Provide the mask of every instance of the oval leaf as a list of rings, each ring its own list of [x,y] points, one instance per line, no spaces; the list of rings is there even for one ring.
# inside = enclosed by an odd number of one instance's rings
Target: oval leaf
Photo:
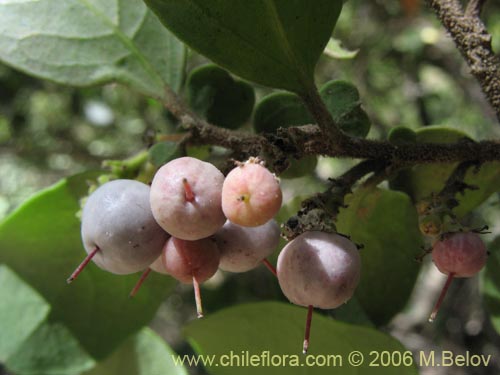
[[[128,295],[140,275],[119,276],[110,274],[91,263],[71,285],[67,285],[65,280],[86,255],[80,237],[80,223],[75,215],[79,208],[79,198],[87,193],[87,178],[95,177],[95,174],[81,174],[64,180],[36,195],[21,206],[0,224],[0,261],[6,264],[38,291],[51,305],[51,321],[60,321],[66,325],[89,353],[97,358],[102,358],[111,353],[118,344],[150,321],[173,283],[172,279],[152,273],[135,299],[129,299]]]
[[[334,80],[326,83],[321,87],[320,92],[321,97],[336,123],[346,133],[354,137],[358,137],[363,138],[367,136],[371,127],[371,123],[367,115],[361,107],[361,102],[357,88],[349,82],[340,80]]]
[[[314,83],[313,76],[315,65],[330,37],[343,4],[342,0],[318,0],[313,2],[304,0],[257,0],[250,2],[242,0],[223,1],[209,0],[145,0],[146,4],[156,13],[165,26],[191,47],[209,58],[219,65],[246,79],[269,86],[286,89],[298,93],[306,93]]]
[[[148,158],[150,162],[154,165],[154,167],[158,168],[170,161],[181,156],[181,151],[179,150],[179,146],[178,142],[165,141],[163,142],[159,142],[153,145],[148,151]]]
[[[189,341],[198,353],[209,356],[214,355],[215,361],[212,366],[207,366],[208,371],[215,375],[236,374],[254,374],[257,367],[259,374],[281,374],[286,375],[303,374],[331,374],[333,365],[306,367],[306,357],[302,353],[302,346],[307,309],[276,302],[258,303],[241,305],[225,309],[188,325],[185,331]],[[402,353],[406,350],[399,342],[387,335],[370,328],[346,324],[318,314],[313,315],[309,353],[315,355],[338,355],[342,359],[336,358],[336,366],[341,368],[341,374],[382,374],[386,375],[393,374],[417,374],[415,367],[369,367],[369,351],[398,351]],[[260,361],[267,353],[278,360],[282,360],[281,364],[273,366],[264,360],[260,366],[242,365],[246,354],[258,356]],[[365,357],[365,363],[358,367],[350,366],[347,360],[349,353],[355,350],[360,351]],[[223,355],[230,357],[232,353],[239,358],[240,365],[224,366]]]
[[[9,358],[6,363],[7,368],[17,374],[30,375],[52,375],[56,374],[73,375],[78,375],[83,371],[90,369],[95,365],[95,361],[84,351],[68,329],[63,325],[59,323],[45,323],[38,328],[23,344],[16,353]]]
[[[279,128],[313,123],[314,120],[302,101],[297,95],[290,93],[280,92],[271,94],[263,98],[256,107],[254,117],[254,129],[258,132],[274,132]]]
[[[155,97],[163,97],[164,85],[170,85],[175,91],[179,89],[182,81],[185,58],[185,49],[182,43],[168,32],[140,0],[94,0],[90,1],[76,0],[59,1],[55,0],[40,0],[36,1],[0,1],[0,60],[14,67],[33,75],[60,83],[77,86],[85,86],[115,81],[129,85],[142,92]]]
[[[185,367],[174,363],[173,357],[175,353],[165,342],[162,338],[149,328],[143,328],[140,332],[135,335],[122,344],[112,355],[90,371],[81,375],[109,375],[122,374],[145,375],[158,375],[162,374],[175,375],[188,375]]]
[[[251,115],[255,101],[255,95],[253,87],[247,83],[239,80],[234,80],[227,71],[215,65],[210,64],[197,68],[190,73],[187,83],[188,97],[191,108],[213,124],[230,129],[236,129],[245,123]]]
[[[0,265],[0,333],[0,362],[5,362],[8,357],[15,352],[18,348],[28,337],[42,322],[46,317],[50,309],[49,304],[34,290],[5,265]]]
[[[355,294],[361,305],[372,321],[379,325],[385,324],[404,307],[413,289],[420,266],[414,258],[421,253],[422,238],[418,226],[416,211],[409,198],[404,194],[388,190],[364,188],[360,188],[352,195],[347,197],[348,208],[341,210],[338,219],[337,228],[339,232],[351,236],[353,241],[364,246],[360,251],[362,262],[361,280]]]

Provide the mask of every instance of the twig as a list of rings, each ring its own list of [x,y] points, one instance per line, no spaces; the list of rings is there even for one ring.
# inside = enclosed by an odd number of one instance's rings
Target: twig
[[[346,207],[344,203],[345,196],[352,192],[352,187],[359,179],[372,172],[377,172],[385,168],[386,163],[376,160],[366,160],[359,163],[339,177],[331,180],[331,184],[325,191],[303,201],[301,207],[297,215],[291,217],[283,226],[282,234],[289,240],[293,239],[302,233],[311,230],[319,230],[329,232],[336,232],[335,221],[340,209]]]
[[[466,140],[451,144],[424,143],[410,144],[399,146],[388,142],[348,137],[344,135],[338,140],[333,143],[325,135],[321,128],[317,125],[306,125],[279,129],[278,133],[259,135],[226,129],[212,125],[201,119],[190,111],[174,92],[167,94],[167,101],[165,105],[181,122],[182,126],[191,133],[190,142],[197,144],[207,144],[221,146],[247,156],[264,156],[268,167],[279,174],[287,167],[286,160],[292,155],[298,159],[307,155],[321,155],[333,157],[337,157],[378,160],[399,165],[406,165],[474,160],[481,162],[500,160],[500,141],[489,141],[475,142]]]
[[[459,0],[427,0],[428,6],[434,10],[443,25],[449,33],[461,53],[469,66],[472,73],[479,83],[490,104],[496,112],[497,117],[500,121],[500,60],[493,52],[491,44],[491,35],[488,33],[484,24],[479,17],[484,0],[471,0],[465,13]]]
[[[483,5],[486,3],[486,0],[470,0],[467,6],[465,11],[465,15],[468,17],[479,17],[481,13]]]

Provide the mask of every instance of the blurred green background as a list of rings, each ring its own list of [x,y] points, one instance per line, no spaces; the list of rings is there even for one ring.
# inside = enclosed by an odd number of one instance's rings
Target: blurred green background
[[[465,131],[476,139],[500,137],[500,126],[463,60],[433,14],[417,1],[370,1],[352,0],[346,3],[334,35],[349,50],[359,50],[355,58],[343,60],[322,56],[317,71],[317,84],[333,79],[344,79],[353,82],[359,89],[364,108],[373,122],[369,138],[384,138],[392,127],[403,125],[414,129],[430,125],[446,125]],[[32,194],[66,176],[85,170],[98,168],[103,160],[126,158],[147,147],[156,132],[173,132],[176,128],[163,106],[154,100],[145,98],[120,85],[78,89],[65,87],[33,78],[0,64],[0,220]],[[484,311],[478,293],[478,280],[456,280],[450,292],[444,312],[451,317],[431,327],[425,323],[429,305],[440,286],[439,277],[430,267],[424,267],[410,305],[384,329],[399,338],[410,350],[429,350],[437,345],[456,351],[472,350],[500,357],[500,337],[492,328]],[[209,282],[203,293],[207,310],[214,310],[240,302],[283,299],[278,287],[269,288],[269,276],[264,268],[241,275],[219,275]],[[152,326],[179,352],[190,352],[189,346],[182,340],[181,325],[194,317],[191,287],[178,286],[159,310]],[[322,181],[339,174],[352,163],[321,158],[314,177],[284,181],[285,196],[289,200],[297,194],[317,191]],[[494,51],[500,52],[500,2],[489,1],[485,8],[483,18],[493,38]],[[477,214],[491,224],[493,233],[489,239],[500,233],[499,196],[495,195],[481,206]],[[500,367],[498,363],[490,368],[463,368],[422,370],[421,374],[499,374]],[[188,71],[207,61],[202,56],[189,52]],[[271,91],[265,87],[256,87],[257,100]]]

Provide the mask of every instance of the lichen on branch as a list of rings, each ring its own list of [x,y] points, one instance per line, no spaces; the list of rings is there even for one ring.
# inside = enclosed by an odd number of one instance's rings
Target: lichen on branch
[[[469,67],[472,75],[476,78],[490,104],[493,108],[499,121],[500,121],[500,58],[494,54],[491,44],[491,37],[480,17],[481,8],[485,1],[483,0],[470,0],[465,12],[459,0],[427,0],[428,6],[435,11],[437,16],[454,41],[458,49],[463,56]]]

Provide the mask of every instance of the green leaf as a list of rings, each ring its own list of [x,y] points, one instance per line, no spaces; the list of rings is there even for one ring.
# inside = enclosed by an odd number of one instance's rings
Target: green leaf
[[[359,50],[352,51],[345,49],[342,45],[340,40],[334,38],[330,38],[324,51],[324,54],[332,58],[337,59],[352,59],[358,54]]]
[[[399,187],[406,192],[417,202],[428,197],[433,193],[438,193],[444,186],[445,182],[458,164],[456,163],[435,163],[427,165],[420,165],[415,167],[410,170],[405,171],[405,184]],[[477,186],[479,190],[467,190],[463,196],[458,195],[459,205],[453,211],[460,217],[462,217],[486,200],[493,193],[500,190],[500,162],[488,162],[483,164],[477,174],[472,167],[465,176],[465,183]],[[466,134],[458,130],[441,126],[431,126],[416,130],[417,136],[417,142],[440,143],[452,143],[471,138]]]
[[[314,83],[313,75],[315,66],[328,41],[342,8],[342,0],[318,0],[313,2],[305,0],[255,0],[251,2],[243,0],[222,1],[210,0],[145,0],[146,4],[156,13],[165,26],[192,48],[209,58],[222,67],[245,79],[269,86],[301,93],[307,92]]]
[[[122,374],[145,375],[158,375],[162,374],[175,375],[186,375],[188,374],[184,366],[180,365],[175,365],[173,358],[176,354],[165,342],[165,341],[149,328],[143,328],[140,332],[130,338],[125,342],[109,357],[88,372],[86,372],[82,375],[113,375]]]
[[[482,291],[484,298],[484,302],[488,311],[495,330],[500,334],[500,237],[498,237],[489,245],[490,255],[486,264],[485,272],[482,273]]]
[[[0,333],[0,362],[5,362],[8,357],[14,352],[42,322],[48,314],[50,307],[46,301],[34,290],[5,265],[0,265]]]
[[[233,79],[227,71],[212,64],[208,64],[200,67],[192,71],[188,77],[187,86],[189,103],[192,109],[201,115],[211,123],[223,127],[231,129],[235,129],[241,126],[248,120],[252,113],[255,100],[254,88],[247,83],[242,81]]]
[[[160,167],[170,161],[181,156],[181,154],[177,142],[166,141],[157,143],[151,147],[148,151],[148,157],[150,162],[156,167]]]
[[[179,89],[182,82],[185,59],[185,47],[173,35],[168,32],[140,0],[64,0],[40,0],[36,1],[14,1],[0,2],[0,60],[29,74],[64,84],[79,86],[85,86],[116,81],[126,84],[148,95],[161,98],[164,93],[164,86],[169,85],[175,90]]]
[[[148,323],[173,284],[172,279],[152,273],[136,298],[131,299],[127,296],[140,275],[119,276],[110,274],[91,263],[71,285],[67,285],[65,281],[68,276],[86,255],[80,237],[80,223],[75,215],[79,208],[79,198],[86,195],[87,185],[86,180],[95,177],[95,173],[87,173],[68,178],[37,194],[22,205],[0,224],[0,261],[6,264],[41,294],[52,305],[50,320],[64,323],[90,354],[97,358],[102,358],[111,353],[119,343]]]
[[[285,127],[308,124],[314,123],[314,120],[299,97],[291,93],[279,92],[268,95],[261,100],[256,107],[254,115],[254,129],[258,132],[274,132],[281,127]]]
[[[6,365],[9,370],[15,373],[25,375],[78,375],[83,371],[90,369],[95,365],[95,361],[84,351],[68,329],[64,325],[57,323],[45,323],[38,328],[24,343],[15,354],[7,360]]]
[[[388,134],[388,140],[393,144],[399,145],[417,143],[417,134],[411,129],[407,127],[403,126],[396,126],[398,127],[391,128]]]
[[[420,247],[422,240],[418,225],[416,210],[407,195],[397,192],[379,189],[360,188],[354,194],[347,197],[348,208],[341,210],[338,219],[337,229],[341,233],[351,236],[353,241],[364,246],[360,251],[362,262],[361,280],[355,294],[362,307],[374,323],[381,325],[386,323],[404,307],[411,293],[416,280],[419,269],[419,263],[415,261],[415,257],[422,251]]]
[[[367,136],[371,127],[371,123],[367,115],[361,107],[361,103],[358,90],[355,86],[348,82],[340,80],[334,80],[326,83],[320,88],[320,94],[322,99],[332,116],[334,120],[343,131],[351,136],[363,138]]]
[[[336,319],[348,323],[357,325],[361,325],[369,327],[374,327],[373,321],[371,321],[359,302],[357,298],[354,295],[352,298],[342,305],[332,311],[332,316]]]
[[[274,302],[257,303],[240,305],[222,310],[203,319],[189,324],[185,330],[188,339],[198,354],[215,355],[217,361],[221,360],[220,365],[207,366],[208,371],[215,375],[236,374],[254,374],[257,367],[259,375],[274,374],[284,374],[288,375],[301,374],[331,374],[333,365],[325,366],[306,367],[306,357],[302,353],[302,347],[307,310],[287,304]],[[336,366],[341,367],[341,374],[371,374],[397,375],[418,374],[415,367],[369,367],[370,351],[398,351],[403,353],[406,349],[394,338],[370,328],[346,324],[315,313],[313,317],[309,353],[315,355],[341,355],[341,360],[337,359]],[[355,350],[361,352],[365,358],[364,364],[359,367],[350,366],[347,361],[348,354]],[[264,359],[260,366],[241,365],[245,359],[246,354]],[[225,366],[225,358],[229,359],[233,353],[233,366]],[[270,365],[278,360],[282,360],[280,365]],[[269,353],[269,362],[264,358]],[[238,359],[240,366],[235,365]]]

